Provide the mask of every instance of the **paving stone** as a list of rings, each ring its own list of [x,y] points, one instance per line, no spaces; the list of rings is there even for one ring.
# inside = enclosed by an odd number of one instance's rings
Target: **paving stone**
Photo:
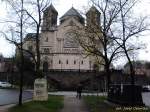
[[[84,100],[76,98],[76,96],[64,96],[64,108],[59,112],[89,112],[86,107],[86,106],[83,101]]]

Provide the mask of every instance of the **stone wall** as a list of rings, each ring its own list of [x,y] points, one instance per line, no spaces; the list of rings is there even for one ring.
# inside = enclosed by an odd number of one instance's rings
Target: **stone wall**
[[[85,72],[79,71],[81,72],[73,71],[51,71],[53,72],[49,72],[47,77],[48,77],[49,84],[51,84],[48,86],[57,85],[56,88],[60,90],[76,90],[77,85],[80,83],[83,85],[83,89],[88,90],[102,90],[103,87],[104,89],[104,77],[102,73],[96,72]]]
[[[104,74],[104,72],[85,71],[81,70],[82,71],[63,71],[57,70],[59,71],[53,70],[53,71],[51,70],[47,73],[45,73],[47,77],[49,86],[50,89],[61,90],[76,90],[76,88],[77,84],[82,83],[84,88],[82,89],[87,90],[97,90],[101,91],[105,90],[106,84],[106,78]],[[125,74],[123,74],[119,71],[112,73],[111,79],[114,85],[115,84],[120,84],[121,82],[125,84],[129,84],[130,82],[130,76]],[[0,81],[9,81],[10,83],[17,84],[18,86],[19,82],[19,73],[16,72],[12,73],[0,72]],[[27,87],[33,87],[34,79],[37,77],[33,74],[35,73],[27,72],[25,72],[24,75],[24,85]],[[136,76],[135,78],[136,84],[143,85],[150,84],[150,78],[149,78],[145,76]]]

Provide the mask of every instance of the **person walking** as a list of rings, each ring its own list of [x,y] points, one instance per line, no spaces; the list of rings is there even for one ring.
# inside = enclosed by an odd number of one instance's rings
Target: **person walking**
[[[77,87],[77,98],[81,99],[82,87],[82,85],[80,83]]]

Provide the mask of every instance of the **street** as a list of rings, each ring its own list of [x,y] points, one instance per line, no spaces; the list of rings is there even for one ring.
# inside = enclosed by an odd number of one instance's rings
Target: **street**
[[[3,105],[9,104],[18,103],[19,93],[19,91],[18,90],[8,89],[0,89],[0,106]],[[32,98],[32,93],[27,91],[24,91],[23,94],[23,101],[27,100]]]

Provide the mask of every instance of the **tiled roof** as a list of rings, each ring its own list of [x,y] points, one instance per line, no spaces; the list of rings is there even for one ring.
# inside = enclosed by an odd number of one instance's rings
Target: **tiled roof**
[[[91,10],[99,12],[95,6],[93,6],[89,9]]]
[[[28,33],[24,39],[25,40],[29,40],[37,38],[36,37],[36,33]]]
[[[49,10],[53,10],[54,12],[59,13],[57,11],[52,4],[50,6],[46,8],[44,12]]]
[[[76,16],[82,18],[83,18],[76,9],[72,7],[72,8],[67,11],[60,19],[62,19],[67,16]]]

